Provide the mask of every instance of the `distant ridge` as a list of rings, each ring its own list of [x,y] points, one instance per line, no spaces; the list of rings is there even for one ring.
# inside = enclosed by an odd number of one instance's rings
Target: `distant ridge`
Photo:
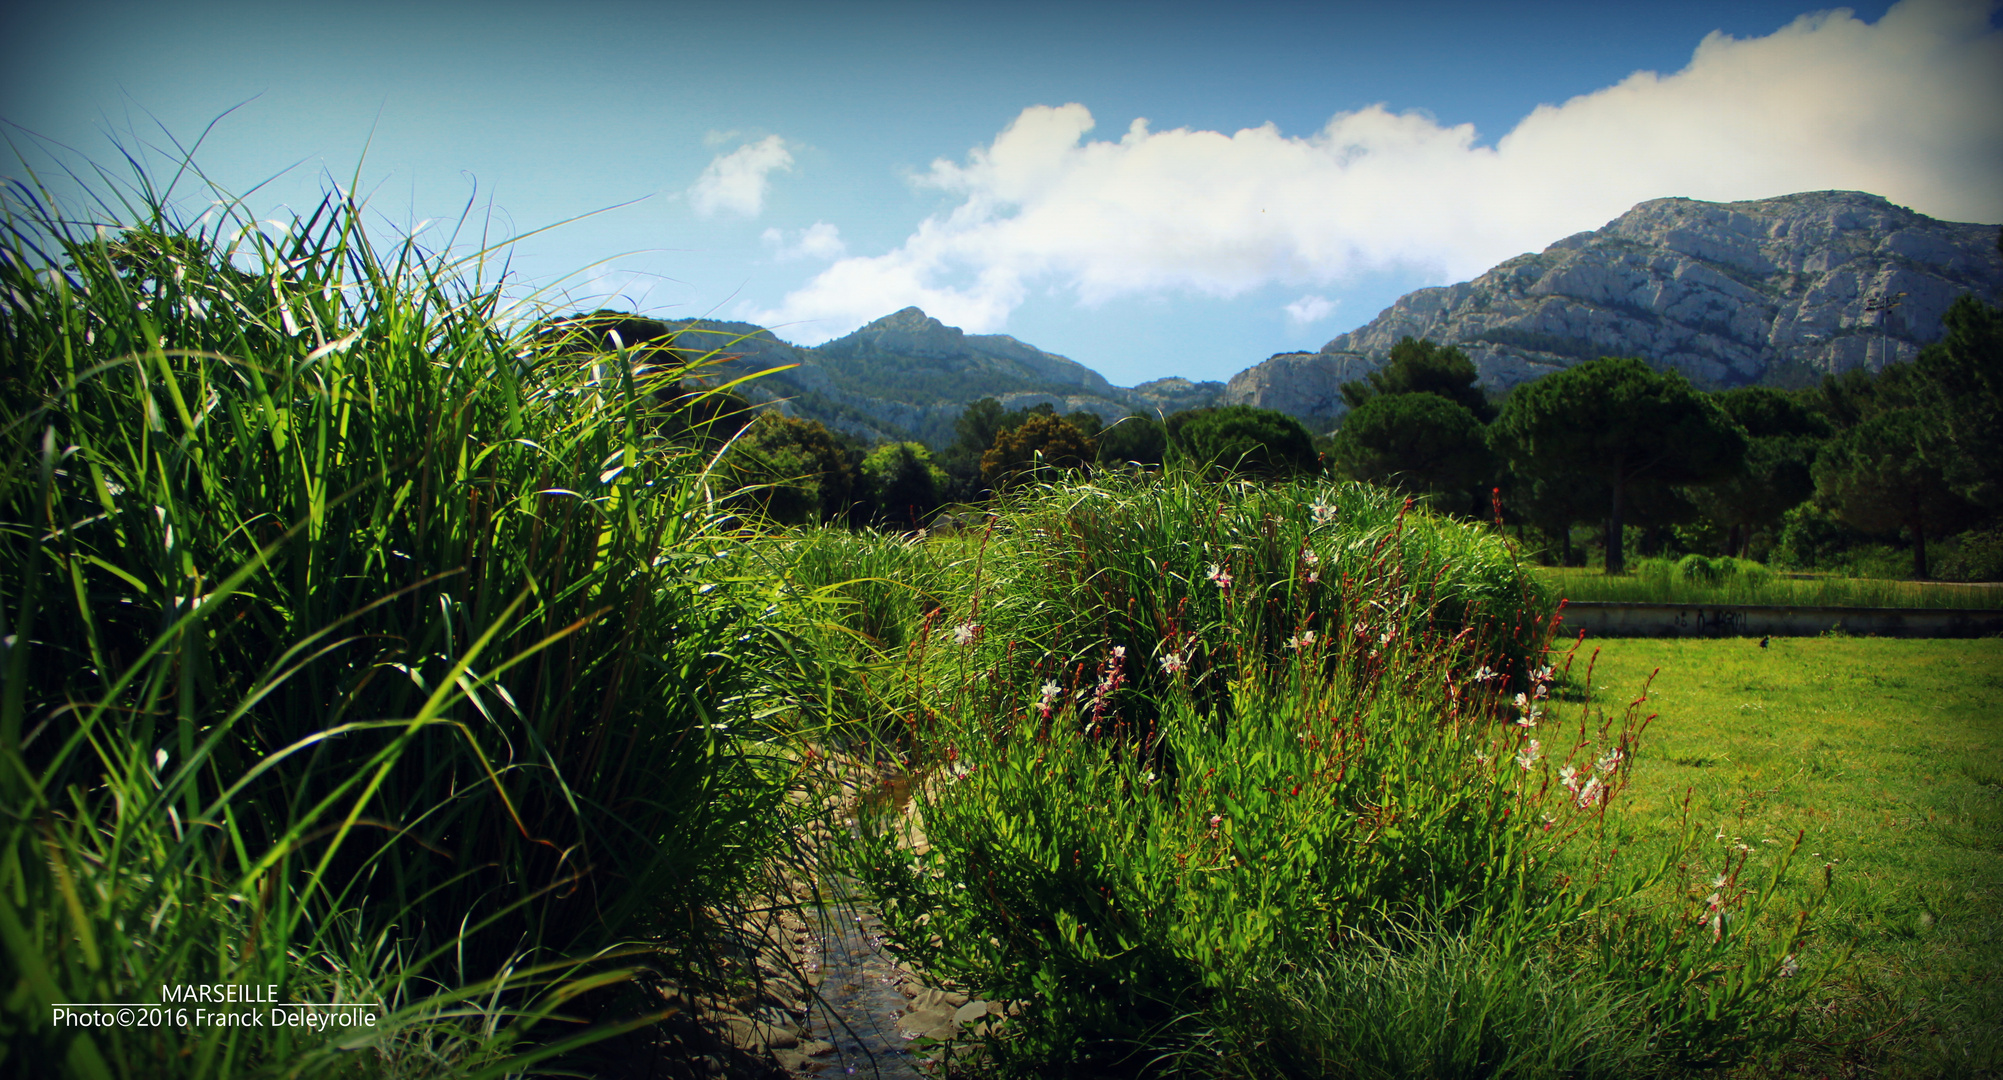
[[[1823,191],[1727,204],[1671,197],[1643,202],[1599,230],[1574,234],[1538,252],[1509,259],[1470,282],[1410,292],[1365,326],[1332,339],[1317,352],[1282,354],[1238,373],[1228,383],[1222,400],[1271,408],[1329,423],[1345,413],[1338,386],[1383,365],[1393,344],[1406,335],[1457,345],[1475,361],[1483,384],[1500,390],[1600,355],[1640,356],[1660,368],[1679,370],[1703,387],[1807,384],[1828,373],[1909,359],[1941,334],[1940,316],[1955,299],[1969,292],[1992,304],[2003,300],[2003,255],[1997,251],[1997,225],[1942,222],[1862,192]],[[1897,298],[1881,320],[1874,298]]]
[[[1131,388],[1116,387],[1087,366],[1005,335],[974,335],[946,325],[916,307],[906,307],[821,346],[805,348],[784,342],[765,329],[748,323],[707,320],[670,321],[661,326],[678,332],[677,347],[688,355],[714,350],[737,357],[725,367],[734,376],[792,364],[798,367],[747,384],[746,393],[786,411],[865,438],[917,439],[940,447],[954,437],[954,422],[968,403],[991,395],[1013,410],[1048,403],[1061,412],[1090,411],[1110,422],[1136,411],[1152,414],[1214,403],[1224,384],[1175,378],[1156,380]]]

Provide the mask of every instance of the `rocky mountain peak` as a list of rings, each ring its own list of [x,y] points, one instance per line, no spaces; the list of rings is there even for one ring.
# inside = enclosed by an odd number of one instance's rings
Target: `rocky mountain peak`
[[[1996,250],[1997,226],[1939,221],[1862,191],[1818,191],[1726,204],[1676,197],[1644,201],[1598,230],[1573,234],[1540,251],[1507,260],[1472,281],[1409,293],[1363,327],[1333,339],[1316,353],[1279,355],[1232,378],[1224,398],[1330,421],[1345,411],[1333,387],[1386,363],[1391,346],[1407,335],[1459,346],[1475,361],[1483,384],[1500,390],[1600,355],[1640,356],[1659,367],[1681,371],[1701,386],[1801,385],[1833,372],[1908,360],[1941,333],[1940,317],[1955,299],[1970,292],[1989,303],[2003,302],[2003,259]]]
[[[833,356],[885,352],[917,357],[942,358],[962,356],[968,354],[967,336],[960,328],[947,326],[915,306],[910,306],[878,319],[845,336],[820,346],[820,351]]]

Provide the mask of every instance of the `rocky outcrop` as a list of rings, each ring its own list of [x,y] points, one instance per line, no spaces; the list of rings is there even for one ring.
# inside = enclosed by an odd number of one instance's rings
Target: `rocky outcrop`
[[[1993,304],[2003,300],[2003,257],[1997,250],[1998,226],[1942,222],[1865,193],[1828,191],[1727,204],[1672,197],[1644,202],[1598,231],[1583,232],[1507,261],[1470,282],[1408,293],[1366,326],[1334,338],[1315,354],[1282,354],[1232,378],[1224,398],[1309,416],[1345,411],[1329,387],[1383,365],[1391,346],[1406,335],[1457,345],[1475,361],[1484,385],[1500,390],[1600,355],[1638,356],[1711,389],[1747,384],[1806,385],[1829,373],[1910,359],[1941,334],[1941,314],[1967,292]]]

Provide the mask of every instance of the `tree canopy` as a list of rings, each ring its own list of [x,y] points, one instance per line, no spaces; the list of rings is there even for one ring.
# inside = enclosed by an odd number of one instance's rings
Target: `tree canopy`
[[[876,507],[879,520],[906,528],[922,526],[940,504],[949,479],[945,471],[935,464],[928,449],[917,442],[889,442],[879,446],[864,458],[860,468],[864,489]]]
[[[853,496],[856,477],[845,452],[831,432],[818,421],[798,419],[768,411],[758,417],[731,446],[723,463],[734,480],[747,488],[743,497],[757,506],[766,517],[778,523],[819,523],[832,520],[846,508]]]
[[[1741,429],[1711,397],[1695,391],[1680,374],[1658,372],[1638,358],[1605,358],[1580,364],[1514,390],[1495,424],[1497,442],[1518,473],[1559,485],[1572,476],[1602,483],[1609,499],[1605,536],[1607,572],[1623,573],[1622,533],[1629,495],[1646,482],[1661,485],[1698,484],[1726,477],[1743,466],[1747,441]]]
[[[1334,463],[1354,478],[1427,494],[1465,494],[1492,477],[1497,463],[1480,420],[1463,405],[1430,392],[1372,396],[1350,412],[1335,435],[1331,455]]]
[[[1778,527],[1786,512],[1815,494],[1810,468],[1822,443],[1830,436],[1832,428],[1827,419],[1794,397],[1769,387],[1744,387],[1715,395],[1716,401],[1749,436],[1744,469],[1713,483],[1690,490],[1690,497],[1700,512],[1728,530],[1724,546],[1728,554],[1743,556],[1756,529]]]
[[[1942,339],[1922,350],[1913,368],[1929,385],[1945,427],[1946,440],[1954,452],[1946,467],[1946,477],[1959,493],[1979,505],[1993,509],[2003,507],[2003,310],[1981,303],[1972,295],[1964,295],[1949,308],[1943,319],[1946,332]]]
[[[1167,419],[1169,442],[1196,464],[1212,471],[1262,477],[1278,477],[1319,471],[1320,463],[1310,435],[1296,419],[1281,412],[1241,404],[1180,412]]]
[[[1926,541],[1972,516],[1973,507],[1957,495],[1948,479],[1944,458],[1951,452],[1943,432],[1929,411],[1917,407],[1887,411],[1858,425],[1824,446],[1812,467],[1816,498],[1832,510],[1839,520],[1866,533],[1887,534],[1906,529],[1912,539],[1913,575],[1918,580],[1929,576]]]
[[[1432,341],[1405,336],[1391,349],[1388,361],[1382,369],[1368,373],[1366,379],[1342,384],[1341,391],[1351,409],[1359,408],[1372,397],[1420,393],[1431,393],[1459,404],[1483,424],[1493,421],[1497,412],[1478,383],[1478,370],[1469,357],[1456,347],[1435,345]]]
[[[1020,426],[1004,430],[995,437],[994,445],[981,458],[982,476],[990,486],[999,491],[1033,474],[1038,468],[1073,469],[1084,467],[1096,459],[1096,442],[1071,421],[1046,414],[1030,415]]]

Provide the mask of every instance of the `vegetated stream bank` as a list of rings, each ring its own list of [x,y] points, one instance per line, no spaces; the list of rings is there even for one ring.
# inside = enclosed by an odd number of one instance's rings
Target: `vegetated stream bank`
[[[769,1010],[717,1016],[727,1040],[792,1077],[862,1076],[891,1080],[916,1080],[939,1073],[925,1065],[955,1058],[963,1060],[975,1049],[963,1036],[976,1035],[983,1020],[1003,1013],[1000,1004],[971,1000],[967,994],[929,982],[924,974],[900,962],[888,945],[878,910],[856,882],[836,871],[824,871],[814,888],[796,890],[795,896],[819,896],[819,902],[801,914],[792,936],[766,937],[768,954],[758,960],[760,969],[784,983],[783,968],[796,969],[805,988],[804,1007],[787,1018]],[[843,816],[852,834],[870,817],[902,815],[912,811],[910,797],[916,779],[906,773],[879,776],[877,783],[849,796],[851,810]]]

